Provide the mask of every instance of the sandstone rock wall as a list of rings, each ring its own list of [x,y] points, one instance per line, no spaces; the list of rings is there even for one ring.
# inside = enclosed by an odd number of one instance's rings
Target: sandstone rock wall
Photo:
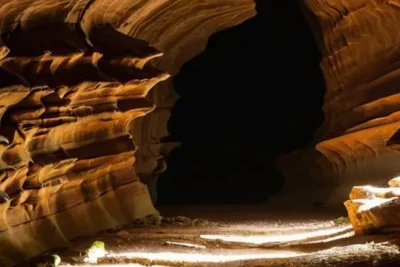
[[[69,240],[82,235],[92,234],[157,212],[153,207],[147,187],[141,183],[139,177],[152,181],[165,169],[164,157],[177,144],[163,143],[159,139],[168,135],[166,127],[171,108],[176,99],[171,82],[160,83],[177,72],[180,66],[204,47],[207,39],[213,32],[238,23],[255,14],[252,0],[230,1],[206,1],[88,0],[0,0],[0,101],[1,105],[0,144],[0,263],[11,264],[21,261],[55,247],[67,245]]]
[[[243,0],[233,1],[229,0],[215,1],[210,0],[204,1],[198,0],[156,1],[138,0],[123,1],[95,0],[89,7],[82,22],[82,29],[89,33],[91,25],[105,25],[109,24],[123,34],[144,40],[154,47],[163,52],[163,56],[153,60],[154,66],[172,75],[168,81],[158,84],[150,91],[146,98],[156,106],[150,114],[135,121],[135,132],[133,136],[141,149],[136,152],[137,161],[136,168],[141,179],[145,180],[152,192],[152,198],[156,199],[155,188],[158,175],[165,171],[166,167],[165,157],[179,144],[163,142],[162,139],[168,136],[167,123],[172,108],[179,97],[174,89],[172,77],[177,74],[181,66],[199,53],[205,48],[208,38],[215,32],[237,25],[255,15],[255,3],[251,0]]]
[[[93,233],[155,212],[147,188],[138,180],[143,179],[150,185],[154,185],[158,175],[166,169],[165,157],[177,144],[160,141],[168,135],[166,124],[177,96],[168,77],[177,73],[182,64],[201,51],[212,33],[240,23],[255,14],[253,0],[180,0],[174,1],[154,0],[0,0],[0,170],[0,211],[0,261],[11,263],[28,258],[52,247],[68,244],[68,240],[81,235]],[[345,200],[353,185],[369,183],[382,184],[400,173],[399,160],[399,113],[398,64],[400,35],[396,33],[400,23],[400,1],[372,0],[302,0],[301,5],[311,25],[323,56],[322,66],[327,88],[324,107],[326,118],[309,149],[292,153],[278,162],[286,176],[287,194],[297,197],[296,192],[313,197],[305,200],[320,201],[329,197],[331,203],[340,203]]]
[[[298,151],[282,158],[277,162],[287,179],[287,192],[298,191],[294,188],[301,188],[308,196],[310,191],[315,192],[313,201],[320,202],[329,197],[328,204],[340,205],[347,197],[351,187],[357,184],[369,184],[382,185],[392,178],[400,174],[400,153],[397,144],[400,140],[398,136],[400,125],[400,94],[399,83],[400,35],[398,31],[400,24],[400,1],[376,0],[372,1],[364,0],[355,1],[351,0],[302,0],[301,5],[309,21],[323,56],[321,64],[326,84],[326,91],[324,105],[325,121],[315,135],[315,141],[308,150]],[[319,186],[321,190],[315,190],[312,185]]]

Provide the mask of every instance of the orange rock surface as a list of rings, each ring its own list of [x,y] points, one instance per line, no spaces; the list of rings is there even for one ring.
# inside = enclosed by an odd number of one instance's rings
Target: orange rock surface
[[[400,26],[400,1],[370,0],[303,0],[301,5],[312,29],[323,57],[321,65],[326,85],[324,104],[325,121],[315,135],[315,140],[308,149],[295,152],[276,161],[284,174],[287,182],[286,193],[298,199],[306,199],[330,205],[341,205],[354,185],[369,184],[379,186],[385,185],[388,180],[400,174],[399,132],[400,124],[400,91],[398,84],[400,77],[399,67],[400,51],[399,45],[400,37],[397,30]]]
[[[156,213],[147,188],[140,179],[152,184],[166,168],[165,157],[177,144],[160,142],[168,134],[166,124],[177,96],[168,77],[177,73],[182,65],[202,50],[212,33],[238,24],[255,15],[255,3],[251,0],[178,0],[174,1],[154,0],[0,0],[0,190],[0,262],[14,264],[53,248],[68,244],[71,239],[122,224],[134,219]],[[309,21],[323,56],[321,64],[326,84],[324,111],[325,119],[309,149],[295,152],[279,160],[278,164],[286,177],[286,193],[300,200],[298,193],[312,197],[311,202],[329,199],[328,203],[340,203],[346,199],[350,188],[358,184],[379,185],[400,174],[399,132],[400,106],[399,74],[400,38],[397,30],[400,26],[400,0],[301,0],[301,6]],[[363,198],[371,193],[357,189],[351,194]],[[380,192],[382,198],[393,197],[393,192]],[[346,208],[356,210],[351,205],[359,205],[352,201]]]
[[[168,135],[166,123],[177,97],[168,78],[177,73],[181,65],[203,49],[209,36],[215,32],[242,22],[255,14],[254,4],[252,0],[225,1],[101,0],[92,1],[86,0],[59,1],[53,0],[0,0],[0,119],[0,263],[9,265],[28,259],[52,248],[67,245],[69,240],[123,224],[138,218],[158,213],[153,206],[148,189],[139,179],[155,180],[165,169],[165,157],[177,144],[160,142],[161,138]]]
[[[400,178],[395,178],[389,181],[390,188],[384,188],[369,186],[354,186],[350,194],[350,199],[345,202],[346,207],[349,215],[350,222],[352,223],[355,233],[359,235],[365,234],[397,232],[400,230],[400,225],[399,221],[400,217],[400,188],[398,182]]]

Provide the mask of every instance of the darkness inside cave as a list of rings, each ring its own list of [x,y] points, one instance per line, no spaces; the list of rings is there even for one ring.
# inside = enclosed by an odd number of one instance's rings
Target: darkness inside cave
[[[286,0],[267,1],[259,0],[257,4],[257,16],[233,28],[214,34],[210,39],[205,50],[199,55],[184,65],[174,81],[176,89],[181,97],[174,108],[168,126],[170,133],[170,140],[181,142],[182,146],[173,152],[168,159],[168,169],[160,178],[158,184],[158,204],[238,204],[267,202],[270,196],[279,192],[283,185],[284,179],[274,165],[273,161],[279,156],[307,145],[311,140],[313,133],[323,120],[322,105],[325,87],[322,73],[319,66],[321,58],[311,30],[296,1]]]

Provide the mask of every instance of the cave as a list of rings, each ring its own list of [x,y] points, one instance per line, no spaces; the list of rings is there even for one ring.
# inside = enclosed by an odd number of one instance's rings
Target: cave
[[[282,1],[270,3],[259,1],[256,6],[257,15],[239,25],[215,34],[208,40],[207,47],[195,58],[185,64],[174,79],[174,86],[180,97],[173,108],[169,124],[169,140],[181,143],[180,147],[172,152],[167,161],[168,168],[158,181],[158,204],[200,204],[257,203],[268,202],[268,198],[281,190],[284,180],[280,172],[275,166],[274,161],[280,156],[305,147],[312,141],[313,134],[323,121],[322,107],[325,86],[320,66],[321,57],[310,28],[297,3],[293,1]],[[288,74],[292,79],[284,79]],[[169,194],[173,190],[176,194]]]
[[[0,8],[0,266],[297,266],[397,266],[400,261],[399,223],[400,205],[399,103],[398,72],[400,12],[399,0],[300,0],[296,1],[230,0],[67,0],[3,0]]]

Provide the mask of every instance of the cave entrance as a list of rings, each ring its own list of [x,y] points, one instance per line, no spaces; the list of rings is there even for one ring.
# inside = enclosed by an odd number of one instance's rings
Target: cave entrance
[[[296,2],[280,0],[278,1],[258,1],[257,6],[258,15],[240,25],[218,33],[211,37],[205,50],[195,58],[185,64],[174,80],[176,89],[181,97],[174,108],[169,123],[170,138],[181,143],[182,147],[174,151],[168,160],[168,170],[160,179],[158,184],[159,204],[229,204],[266,202],[270,196],[279,192],[284,182],[283,178],[272,162],[279,156],[305,146],[311,141],[312,135],[323,119],[322,104],[325,87],[319,64],[321,60],[316,43],[307,22]]]

